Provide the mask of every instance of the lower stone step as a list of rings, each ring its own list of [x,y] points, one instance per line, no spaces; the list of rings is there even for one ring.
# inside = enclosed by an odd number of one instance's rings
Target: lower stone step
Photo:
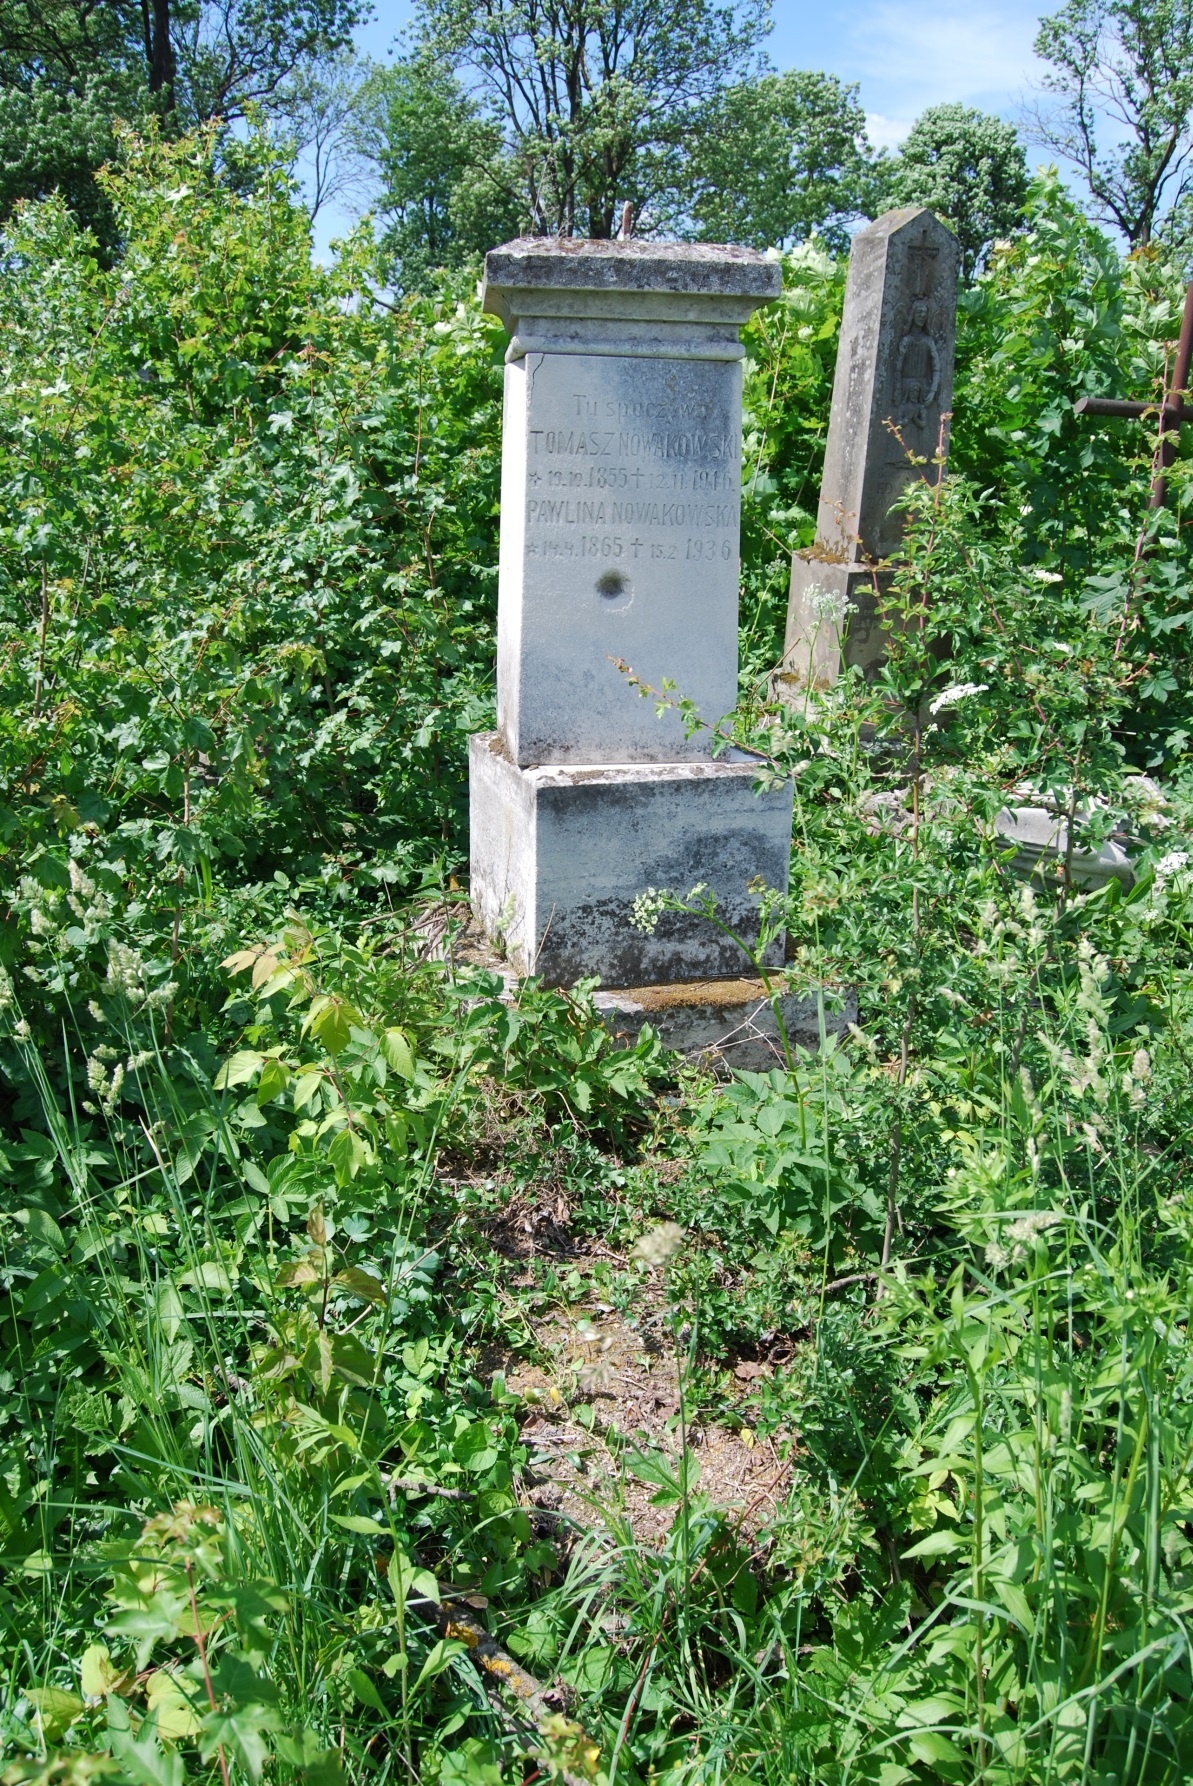
[[[744,979],[711,980],[598,991],[593,1002],[609,1030],[629,1045],[648,1023],[666,1047],[684,1055],[709,1057],[713,1065],[758,1072],[787,1066],[782,1031],[791,1048],[817,1049],[825,1036],[842,1034],[858,1018],[857,995],[853,990],[833,1002],[841,1008],[830,1009],[825,998],[783,990],[774,1004],[761,979]]]

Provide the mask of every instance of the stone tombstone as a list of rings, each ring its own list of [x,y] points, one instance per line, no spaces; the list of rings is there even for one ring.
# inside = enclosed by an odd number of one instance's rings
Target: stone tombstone
[[[779,694],[791,701],[804,686],[830,684],[838,673],[843,632],[845,661],[873,675],[883,660],[884,642],[878,615],[873,565],[888,558],[900,544],[903,516],[891,507],[912,478],[933,474],[952,400],[958,249],[954,234],[925,208],[891,210],[853,237],[814,546],[793,556],[784,659],[778,679]],[[887,578],[877,573],[879,592]]]
[[[472,902],[484,927],[519,969],[561,985],[594,973],[611,986],[672,982],[742,971],[743,952],[706,920],[664,916],[652,936],[630,926],[634,899],[650,887],[685,894],[700,882],[718,896],[720,914],[733,926],[757,930],[756,880],[786,886],[792,790],[754,795],[757,762],[741,753],[713,759],[707,733],[687,738],[681,717],[642,697],[619,663],[657,690],[666,678],[712,724],[736,705],[741,459],[741,322],[781,289],[778,265],[744,248],[618,241],[534,239],[510,243],[486,256],[484,302],[511,334],[505,370],[497,673],[498,732],[471,739]]]

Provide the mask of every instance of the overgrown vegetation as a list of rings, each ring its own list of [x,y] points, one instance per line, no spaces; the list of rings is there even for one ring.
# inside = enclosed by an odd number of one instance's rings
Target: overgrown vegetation
[[[19,213],[0,286],[4,836],[0,1588],[7,1782],[359,1781],[854,1782],[1174,1782],[1191,1771],[1190,1075],[1193,1029],[1187,457],[1174,468],[1174,508],[1149,515],[1150,427],[1074,419],[1074,395],[1154,387],[1176,334],[1179,279],[1160,257],[1120,260],[1050,182],[1034,189],[1028,234],[996,254],[963,303],[953,473],[913,496],[887,676],[776,715],[764,695],[780,641],[788,551],[811,538],[843,270],[811,250],[787,261],[785,298],[751,324],[746,426],[742,704],[734,725],[797,779],[788,974],[832,1010],[856,988],[859,1020],[837,1043],[725,1084],[664,1054],[651,1034],[625,1048],[595,1020],[589,991],[503,990],[450,946],[462,907],[464,739],[490,716],[501,339],[463,282],[383,311],[363,240],[330,273],[311,268],[304,220],[264,148],[239,196],[212,176],[210,145],[128,143],[104,188],[127,247],[107,270],[57,200]],[[1028,785],[1069,813],[1087,845],[1118,826],[1136,859],[1135,884],[1084,892],[1067,870],[1018,880],[991,822],[1008,791]],[[631,1419],[619,1374],[646,1385]]]

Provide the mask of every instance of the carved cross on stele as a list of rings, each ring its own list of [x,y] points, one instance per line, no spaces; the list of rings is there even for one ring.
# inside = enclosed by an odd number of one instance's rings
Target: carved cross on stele
[[[1183,424],[1193,423],[1193,406],[1186,402],[1193,349],[1193,282],[1189,283],[1186,294],[1181,328],[1171,382],[1162,401],[1145,402],[1125,399],[1083,397],[1074,403],[1074,413],[1134,418],[1153,415],[1160,419],[1163,436],[1158,466],[1151,486],[1150,507],[1156,509],[1165,506],[1167,498],[1167,472],[1175,460],[1179,431]]]
[[[913,298],[926,298],[930,296],[932,282],[935,272],[935,263],[939,253],[938,245],[930,242],[928,231],[923,227],[917,242],[910,245],[907,252],[913,267]]]

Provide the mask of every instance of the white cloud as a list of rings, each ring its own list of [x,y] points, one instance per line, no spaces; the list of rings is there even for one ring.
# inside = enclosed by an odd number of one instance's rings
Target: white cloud
[[[882,0],[859,15],[850,27],[852,60],[862,76],[867,97],[899,115],[916,114],[928,105],[949,100],[968,102],[1005,98],[1022,90],[1038,68],[1031,47],[1039,22],[1033,5],[1030,12],[1014,5],[931,10],[899,0]]]
[[[866,129],[868,140],[874,148],[894,151],[900,146],[910,132],[914,119],[892,119],[880,113],[868,112],[866,116]]]

